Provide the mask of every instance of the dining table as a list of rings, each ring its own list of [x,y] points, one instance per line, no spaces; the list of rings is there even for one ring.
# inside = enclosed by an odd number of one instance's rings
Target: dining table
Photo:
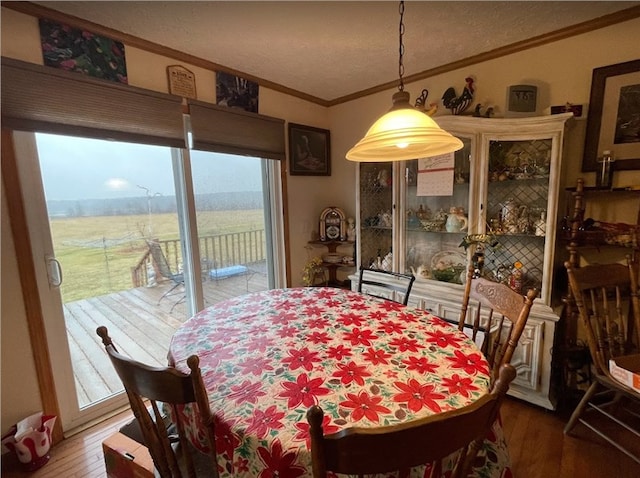
[[[170,365],[188,374],[187,357],[197,354],[214,421],[217,460],[220,477],[312,477],[309,429],[305,413],[313,405],[319,405],[325,412],[323,427],[325,435],[350,427],[377,427],[408,422],[471,404],[490,390],[489,364],[475,343],[456,327],[428,311],[344,289],[325,287],[298,287],[255,292],[222,301],[206,308],[183,323],[172,337],[168,356]],[[510,459],[499,418],[485,439],[474,464],[473,477],[511,477]],[[197,406],[185,405],[178,412],[191,442],[206,453],[206,436],[197,418]],[[454,464],[455,454],[442,460],[413,468],[405,476],[448,476]]]

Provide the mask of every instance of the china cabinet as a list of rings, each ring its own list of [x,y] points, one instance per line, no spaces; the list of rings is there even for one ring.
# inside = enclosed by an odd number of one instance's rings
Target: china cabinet
[[[461,139],[465,147],[450,156],[389,163],[360,163],[358,173],[357,257],[360,265],[370,266],[391,252],[394,271],[414,274],[417,278],[408,303],[430,310],[446,320],[457,322],[463,292],[464,270],[468,261],[482,259],[479,265],[484,276],[522,290],[535,287],[540,291],[512,362],[519,373],[511,388],[510,394],[550,409],[556,408],[551,383],[551,365],[555,331],[559,317],[552,293],[554,270],[562,259],[556,252],[556,223],[564,135],[572,113],[539,117],[514,118],[479,118],[467,116],[445,116],[436,118],[440,126]],[[357,276],[352,278],[352,288],[357,288]]]

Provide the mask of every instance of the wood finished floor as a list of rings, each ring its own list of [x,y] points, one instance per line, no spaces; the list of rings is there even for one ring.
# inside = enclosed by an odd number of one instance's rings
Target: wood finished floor
[[[640,465],[600,439],[581,424],[577,425],[575,437],[564,436],[563,431],[567,415],[548,411],[513,398],[508,397],[502,409],[503,425],[512,460],[513,476],[517,478],[638,478],[640,474]],[[104,422],[65,440],[51,451],[51,460],[43,468],[31,474],[17,469],[15,460],[9,455],[3,456],[2,469],[2,478],[106,478],[101,444],[104,439],[116,431],[133,416],[129,412],[124,412]]]

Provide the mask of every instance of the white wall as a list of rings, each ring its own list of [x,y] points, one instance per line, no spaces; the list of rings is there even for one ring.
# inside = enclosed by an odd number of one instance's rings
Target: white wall
[[[429,102],[437,101],[447,87],[462,88],[465,76],[472,74],[476,79],[477,101],[495,106],[498,115],[504,114],[507,86],[525,83],[538,85],[540,114],[549,114],[549,105],[560,105],[568,102],[584,105],[586,118],[592,69],[625,61],[640,58],[640,18],[543,46],[407,85],[413,100],[424,87],[430,90]],[[327,206],[342,207],[348,216],[356,215],[355,164],[344,159],[346,151],[358,141],[374,120],[390,107],[393,89],[327,109],[271,90],[260,88],[260,113],[331,130],[332,175],[328,177],[288,176],[291,264],[293,285],[301,285],[301,270],[307,259],[306,243],[318,228],[319,213]],[[19,301],[21,294],[17,281],[17,266],[9,229],[6,225],[6,208],[2,207],[2,236],[2,432],[18,418],[29,414],[40,405],[34,394],[37,384],[31,353],[24,309]],[[42,63],[36,19],[2,7],[1,15],[2,55],[37,63]],[[167,91],[165,66],[179,62],[133,48],[126,48],[130,84],[160,91]],[[593,173],[580,173],[585,124],[584,119],[577,121],[569,138],[570,148],[563,185],[573,185],[577,177],[584,176],[588,184],[594,182]],[[199,99],[214,102],[215,80],[212,72],[184,64],[195,73]],[[640,172],[621,172],[616,175],[615,185],[640,184]],[[6,370],[7,356],[23,364],[17,377],[14,369]],[[610,209],[602,213],[624,220]],[[420,65],[421,70],[435,65]],[[635,217],[626,222],[635,222]]]

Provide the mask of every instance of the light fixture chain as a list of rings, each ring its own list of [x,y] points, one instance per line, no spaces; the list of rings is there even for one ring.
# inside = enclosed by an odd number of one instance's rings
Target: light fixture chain
[[[403,91],[404,89],[403,77],[404,73],[403,57],[404,53],[404,46],[403,41],[404,29],[405,29],[403,20],[404,12],[404,1],[400,1],[399,10],[400,15],[399,32],[399,91]]]

